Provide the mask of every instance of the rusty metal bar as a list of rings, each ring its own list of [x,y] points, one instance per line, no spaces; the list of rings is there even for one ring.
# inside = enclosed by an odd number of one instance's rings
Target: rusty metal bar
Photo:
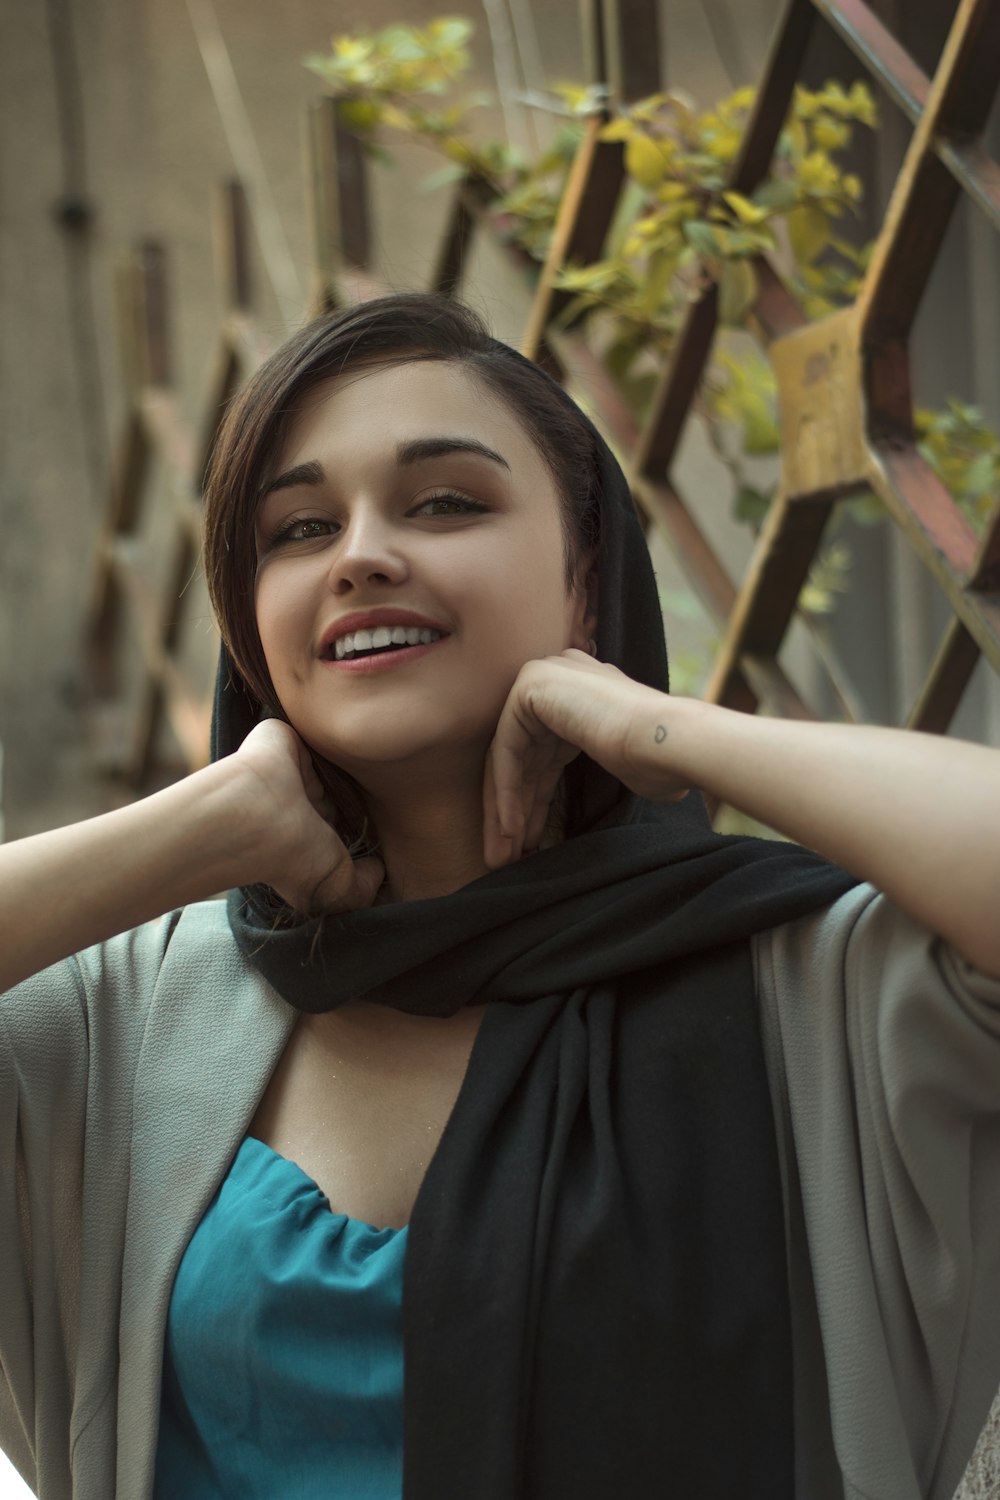
[[[306,169],[311,190],[308,197],[311,210],[314,268],[314,282],[310,305],[315,315],[338,304],[338,276],[350,267],[365,271],[370,259],[370,215],[366,166],[360,141],[343,123],[339,101],[331,96],[312,102],[306,113]]]
[[[909,444],[895,448],[887,444],[876,451],[870,482],[948,600],[952,608],[995,670],[1000,674],[1000,593],[969,592],[966,581],[974,576],[979,544],[973,529],[934,472]]]
[[[979,143],[974,142],[964,145],[943,145],[938,148],[941,159],[954,175],[959,185],[996,227],[1000,229],[1000,166]]]
[[[913,124],[918,124],[930,96],[931,82],[882,23],[861,0],[811,0],[840,38],[848,45],[887,94]],[[957,144],[946,137],[931,139],[927,148],[934,151],[972,200],[1000,227],[1000,167],[979,143]]]
[[[775,658],[793,613],[829,517],[836,496],[815,495],[804,501],[779,494],[769,511],[736,600],[728,618],[728,624],[705,696],[709,702],[730,702],[733,696],[733,679],[739,674],[739,663],[745,654]]]
[[[659,20],[659,0],[603,0],[603,35],[607,76],[599,81],[608,83],[616,100],[625,105],[657,93],[662,86],[661,48],[662,42]]]
[[[488,207],[491,188],[476,174],[469,174],[457,184],[449,208],[445,231],[430,282],[430,289],[451,296],[456,296],[460,291],[476,229]]]
[[[217,278],[226,308],[248,310],[252,300],[252,287],[250,265],[248,208],[244,186],[240,180],[234,178],[221,183],[216,194],[214,219],[217,254]]]
[[[608,80],[607,50],[605,41],[603,0],[579,0],[580,24],[583,57],[584,77],[589,85],[606,85]]]
[[[526,330],[522,340],[522,351],[529,359],[537,356],[548,325],[570,299],[567,293],[556,289],[554,283],[557,272],[574,261],[588,263],[600,258],[624,179],[623,149],[620,143],[601,142],[599,136],[605,120],[595,115],[587,122],[587,130],[571,170],[557,218],[546,263],[540,279]]]
[[[837,35],[854,53],[890,98],[913,123],[917,122],[926,105],[930,89],[930,81],[883,23],[862,0],[812,0],[813,4]]]
[[[363,269],[368,268],[371,258],[371,214],[368,190],[368,177],[362,143],[356,134],[346,127],[340,109],[333,110],[333,125],[337,174],[337,197],[342,257],[349,265]]]
[[[978,645],[963,623],[953,615],[920,695],[909,714],[906,727],[911,729],[942,734],[946,733],[981,655]]]
[[[163,247],[157,241],[147,240],[140,245],[135,262],[136,277],[135,290],[136,300],[139,384],[163,386],[170,384],[170,360],[167,318],[166,256]]]
[[[968,582],[968,588],[975,590],[984,590],[988,592],[1000,592],[1000,501],[997,501],[992,517],[983,534]]]
[[[197,486],[198,474],[196,449],[174,392],[153,388],[140,393],[138,411],[150,440],[151,446],[156,448],[175,476],[189,492],[194,492]]]
[[[907,337],[961,188],[933,149],[937,137],[976,135],[984,126],[1000,79],[995,60],[1000,50],[1000,9],[995,0],[961,0],[922,114],[909,147],[859,299],[866,341]]]
[[[718,292],[714,282],[689,309],[676,341],[672,357],[655,392],[647,423],[634,457],[635,473],[655,479],[668,470],[714,340],[717,322]],[[791,0],[771,52],[763,81],[729,182],[733,190],[749,194],[768,170],[789,107],[815,21],[815,11],[810,0]],[[767,288],[773,299],[773,282]]]
[[[805,326],[807,321],[800,304],[787,289],[768,260],[758,256],[753,262],[757,283],[757,292],[748,316],[751,325],[762,343],[771,343],[779,338],[788,336]]]

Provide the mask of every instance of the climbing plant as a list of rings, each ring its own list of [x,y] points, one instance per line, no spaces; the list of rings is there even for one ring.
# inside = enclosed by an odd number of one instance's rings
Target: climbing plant
[[[877,129],[876,107],[867,85],[830,82],[815,91],[798,86],[768,174],[749,197],[727,187],[755,96],[754,88],[740,88],[704,111],[678,90],[642,99],[607,122],[602,138],[623,143],[627,185],[603,260],[564,268],[558,283],[571,296],[562,318],[591,317],[601,326],[603,358],[640,421],[691,299],[701,296],[708,278],[718,283],[720,332],[697,408],[715,452],[732,476],[732,514],[756,532],[773,497],[775,477],[762,481],[760,461],[780,454],[775,376],[769,359],[752,341],[757,256],[767,254],[808,319],[820,318],[855,299],[870,249],[854,233],[864,185],[845,163],[857,129]],[[507,235],[531,255],[544,261],[568,172],[588,118],[605,106],[601,90],[564,84],[550,96],[551,140],[533,161],[502,141],[481,138],[475,116],[491,97],[461,91],[474,27],[466,18],[444,17],[420,27],[400,25],[333,38],[329,52],[305,60],[340,100],[341,116],[373,155],[390,162],[385,141],[395,132],[433,145],[447,161],[427,182],[431,187],[471,172],[488,186]],[[952,400],[944,411],[916,413],[921,451],[978,529],[984,524],[1000,482],[1000,441],[976,407]],[[831,611],[849,584],[850,550],[832,534],[799,600],[801,608],[817,617]],[[884,518],[875,496],[861,494],[843,507],[864,525]]]

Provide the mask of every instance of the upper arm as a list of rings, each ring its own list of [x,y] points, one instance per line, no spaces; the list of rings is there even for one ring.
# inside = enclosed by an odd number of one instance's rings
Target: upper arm
[[[870,886],[860,886],[826,909],[755,939],[755,961],[769,1071],[793,1153],[829,1380],[835,1444],[843,1472],[863,1493],[951,1496],[1000,1380],[1000,1344],[994,1320],[1000,1292],[1000,982],[977,969]],[[897,1488],[909,1464],[911,1489]]]

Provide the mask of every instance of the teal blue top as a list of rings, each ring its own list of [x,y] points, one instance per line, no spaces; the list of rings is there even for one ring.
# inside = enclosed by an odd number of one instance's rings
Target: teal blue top
[[[242,1500],[325,1500],[341,1494],[355,1500],[399,1500],[402,1490],[403,1379],[402,1288],[407,1229],[380,1229],[332,1212],[325,1194],[301,1169],[258,1140],[247,1137],[188,1244],[175,1279],[168,1316],[154,1494],[157,1500],[206,1500],[224,1497]]]

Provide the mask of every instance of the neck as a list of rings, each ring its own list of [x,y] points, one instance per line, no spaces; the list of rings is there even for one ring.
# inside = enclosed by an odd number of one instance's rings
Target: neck
[[[378,836],[387,877],[381,898],[394,901],[425,899],[448,894],[488,872],[483,856],[483,819],[482,774],[446,787],[421,790],[409,782],[405,801],[369,790],[365,799]]]

